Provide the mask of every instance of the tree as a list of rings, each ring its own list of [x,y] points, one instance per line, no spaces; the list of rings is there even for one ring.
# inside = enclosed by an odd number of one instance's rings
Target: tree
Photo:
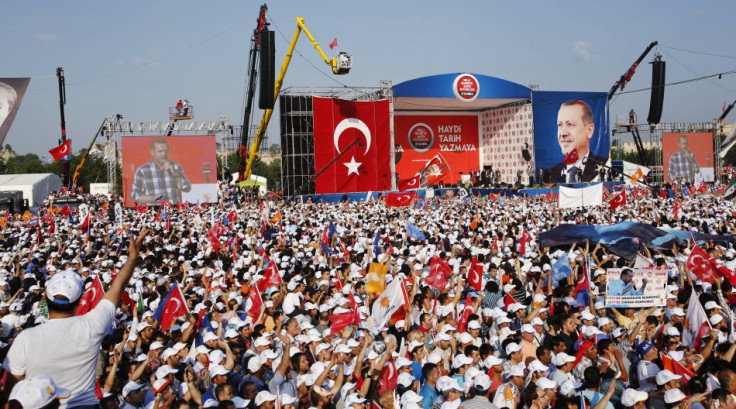
[[[272,144],[269,148],[269,153],[274,154],[279,154],[282,152],[280,144]]]

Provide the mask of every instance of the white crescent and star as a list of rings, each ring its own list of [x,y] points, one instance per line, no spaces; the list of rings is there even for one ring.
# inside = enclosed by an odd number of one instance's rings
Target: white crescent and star
[[[393,379],[395,375],[395,369],[394,364],[390,363],[386,363],[386,366],[388,366],[389,371],[388,375],[389,379]]]
[[[65,142],[63,145],[62,143],[62,149],[60,149],[59,153],[62,154],[66,154],[68,150],[68,146]]]
[[[364,122],[356,118],[346,118],[339,123],[335,128],[333,135],[333,140],[335,148],[339,155],[341,152],[339,145],[340,138],[344,131],[352,128],[362,133],[366,141],[366,146],[364,156],[367,154],[370,149],[372,140],[370,129],[368,127]],[[344,162],[344,164],[347,168],[347,175],[353,174],[360,175],[358,169],[363,162],[356,162],[354,156],[353,156],[350,162]]]
[[[469,282],[472,283],[480,281],[479,279],[478,272],[474,269],[476,268],[471,267],[470,271]]]

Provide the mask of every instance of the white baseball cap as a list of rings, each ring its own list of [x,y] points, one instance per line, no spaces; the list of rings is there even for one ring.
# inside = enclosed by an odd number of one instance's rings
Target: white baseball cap
[[[353,394],[348,395],[345,400],[345,407],[350,406],[354,404],[361,404],[366,402],[367,400],[356,393],[351,393]]]
[[[657,384],[661,386],[673,380],[678,380],[682,378],[682,376],[681,375],[677,375],[672,372],[668,370],[662,370],[657,373],[655,379],[657,383]]]
[[[677,388],[673,388],[665,392],[664,397],[664,399],[665,403],[670,404],[684,400],[686,396],[681,390]]]
[[[521,348],[519,344],[512,342],[508,344],[507,345],[505,349],[506,355],[510,355],[516,352],[521,351]]]
[[[123,388],[122,393],[123,398],[127,397],[130,392],[138,390],[144,386],[133,381],[129,381]],[[10,400],[11,398],[12,400],[12,394],[11,396]]]
[[[55,399],[62,399],[70,396],[70,391],[64,388],[58,387],[50,377],[45,375],[41,375],[24,379],[17,383],[10,393],[9,400],[16,400],[21,404],[24,409],[39,409],[49,404]]]
[[[490,389],[492,383],[490,378],[487,374],[483,373],[482,373],[477,376],[476,377],[473,384],[476,389],[485,391]]]
[[[83,291],[84,283],[79,275],[72,271],[66,270],[53,275],[46,283],[46,295],[49,300],[57,304],[68,304],[76,302],[80,297]],[[65,299],[58,298],[63,296]]]
[[[557,383],[545,377],[541,377],[536,381],[536,385],[541,389],[548,389],[546,390],[554,389],[557,385]]]
[[[454,357],[452,363],[452,367],[455,369],[463,367],[461,366],[472,364],[473,360],[473,359],[463,354],[459,354]]]
[[[627,388],[622,394],[621,399],[621,403],[626,407],[633,407],[637,402],[644,401],[648,399],[648,393],[643,391],[638,391],[637,389]]]
[[[554,362],[552,362],[555,366],[560,367],[566,364],[566,363],[570,363],[575,361],[575,357],[569,355],[563,352],[559,352],[561,353],[556,354],[552,360]]]
[[[264,403],[269,401],[273,401],[276,399],[276,395],[274,395],[267,391],[260,391],[256,396],[254,400],[256,406],[260,406]]]

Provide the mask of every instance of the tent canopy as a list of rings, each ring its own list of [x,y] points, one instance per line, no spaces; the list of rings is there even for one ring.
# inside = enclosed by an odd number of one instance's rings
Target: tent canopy
[[[61,178],[55,174],[47,173],[37,173],[35,174],[14,174],[0,175],[0,191],[19,191],[23,192],[23,198],[28,200],[28,204],[32,206],[43,202],[51,191],[59,191],[61,187]]]

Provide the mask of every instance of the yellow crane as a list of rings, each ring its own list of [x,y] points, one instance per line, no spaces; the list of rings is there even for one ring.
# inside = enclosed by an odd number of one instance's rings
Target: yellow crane
[[[329,58],[323,51],[305,25],[305,19],[300,16],[295,19],[297,26],[286,54],[280,70],[279,74],[275,80],[274,89],[274,101],[278,100],[279,93],[283,83],[284,77],[288,68],[297,42],[301,33],[305,34],[324,61],[331,67],[333,74],[342,75],[349,73],[352,65],[352,57],[348,54],[344,52],[340,52],[337,57]],[[260,123],[250,147],[243,176],[243,180],[248,180],[252,173],[252,168],[255,158],[258,154],[259,148],[273,112],[273,108],[265,109]]]

